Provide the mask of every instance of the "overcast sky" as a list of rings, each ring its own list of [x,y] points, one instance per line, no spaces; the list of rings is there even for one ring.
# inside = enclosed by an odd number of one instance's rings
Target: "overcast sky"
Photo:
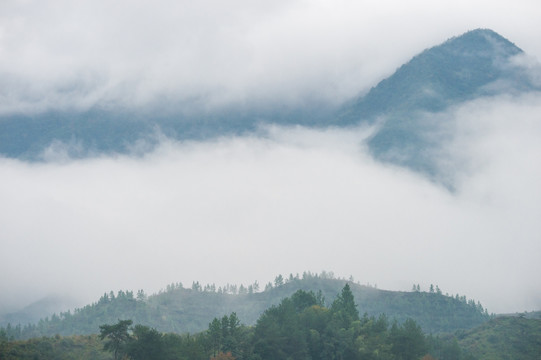
[[[368,89],[420,51],[466,31],[478,28],[491,28],[512,41],[529,53],[541,58],[541,46],[536,35],[540,33],[541,4],[536,0],[497,1],[492,0],[412,1],[382,0],[292,0],[258,1],[248,0],[152,1],[53,0],[49,1],[3,0],[0,7],[0,113],[19,111],[40,111],[51,108],[66,107],[84,108],[95,104],[110,105],[140,106],[156,100],[187,101],[200,100],[207,106],[258,100],[296,103],[308,98],[337,102]]]
[[[482,302],[492,313],[541,309],[541,287],[539,283],[541,244],[541,140],[541,96],[527,95],[521,97],[480,100],[439,115],[456,126],[456,139],[445,147],[445,170],[455,178],[455,193],[408,170],[377,163],[368,155],[362,141],[368,129],[323,131],[275,128],[261,130],[266,135],[228,138],[199,143],[164,141],[157,150],[142,158],[123,156],[72,160],[65,158],[63,144],[52,146],[45,152],[49,162],[33,164],[0,158],[0,301],[0,312],[54,293],[67,293],[89,303],[108,290],[142,289],[153,293],[171,282],[238,283],[266,282],[281,274],[327,270],[390,290],[409,290],[414,282],[427,289],[431,282],[450,294],[459,293]],[[537,1],[283,1],[89,1],[1,1],[0,7],[0,113],[37,112],[48,109],[85,108],[93,105],[141,107],[158,100],[185,102],[196,100],[208,107],[256,101],[294,104],[308,100],[338,103],[371,87],[422,50],[474,28],[491,28],[540,60],[541,4]]]

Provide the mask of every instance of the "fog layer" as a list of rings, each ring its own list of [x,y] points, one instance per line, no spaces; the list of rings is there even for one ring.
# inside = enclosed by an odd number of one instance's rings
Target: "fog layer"
[[[408,290],[417,282],[425,291],[432,282],[449,294],[461,293],[482,302],[492,312],[524,311],[541,308],[541,287],[536,279],[541,270],[540,262],[541,174],[541,96],[479,100],[440,116],[456,126],[457,137],[445,147],[442,164],[454,177],[454,193],[407,170],[375,162],[367,153],[363,141],[369,129],[316,131],[300,128],[266,128],[258,136],[225,138],[210,142],[173,142],[165,139],[155,151],[142,157],[119,156],[72,161],[63,157],[61,145],[49,150],[50,163],[30,164],[8,159],[0,160],[0,272],[9,275],[0,277],[1,306],[7,309],[55,292],[68,292],[89,303],[108,290],[141,289],[153,293],[171,282],[236,283],[266,282],[278,274],[328,270],[388,289]]]
[[[135,108],[159,102],[182,103],[186,106],[211,107],[257,101],[295,104],[309,100],[337,103],[367,90],[422,50],[476,28],[491,28],[514,42],[528,53],[541,59],[541,46],[535,34],[541,33],[541,4],[536,0],[495,1],[479,0],[426,1],[369,0],[365,1],[338,0],[328,1],[281,0],[269,2],[239,0],[169,1],[115,1],[91,0],[73,1],[3,0],[0,6],[0,114],[40,112],[51,109],[86,109],[93,106]]]

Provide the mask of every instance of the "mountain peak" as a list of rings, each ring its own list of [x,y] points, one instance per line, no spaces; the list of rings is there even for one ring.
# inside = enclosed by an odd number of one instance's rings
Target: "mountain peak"
[[[376,157],[429,173],[434,173],[430,159],[426,159],[427,150],[435,140],[428,138],[426,134],[436,133],[440,125],[432,119],[427,119],[426,114],[441,112],[452,106],[481,97],[537,89],[528,76],[525,70],[513,64],[511,58],[524,52],[520,48],[494,31],[487,29],[477,29],[449,39],[441,44],[425,50],[397,69],[395,73],[375,86],[364,96],[344,108],[338,119],[341,124],[356,124],[362,122],[373,122],[377,119],[384,119],[383,125],[369,142],[370,149]]]
[[[365,96],[357,100],[353,105],[345,110],[341,117],[341,121],[347,123],[356,123],[363,120],[370,120],[382,115],[395,112],[408,113],[415,111],[440,111],[455,103],[472,99],[480,95],[489,94],[484,88],[487,84],[505,77],[513,79],[514,75],[507,66],[510,57],[520,54],[523,51],[511,42],[495,32],[487,29],[478,29],[467,32],[460,36],[451,38],[443,43],[425,50],[400,67],[393,75],[382,81]]]
[[[523,52],[520,48],[510,41],[494,31],[489,29],[475,29],[467,32],[457,37],[453,37],[442,44],[438,46],[434,47],[428,50],[435,50],[440,49],[456,55],[465,56],[500,57],[507,58]]]

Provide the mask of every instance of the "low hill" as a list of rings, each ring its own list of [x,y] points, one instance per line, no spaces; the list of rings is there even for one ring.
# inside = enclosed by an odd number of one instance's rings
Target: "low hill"
[[[313,359],[331,358],[324,352],[333,349],[333,344],[341,342],[340,350],[350,345],[357,358],[383,358],[387,359],[416,358],[405,354],[416,349],[418,354],[427,353],[422,359],[483,360],[517,359],[522,360],[537,360],[541,351],[541,319],[531,319],[521,316],[500,316],[482,324],[473,329],[456,331],[455,335],[445,334],[438,336],[422,334],[416,324],[408,320],[399,327],[390,324],[385,317],[361,317],[354,326],[343,332],[334,326],[336,319],[332,320],[333,303],[330,311],[317,305],[305,305],[320,299],[301,292],[266,310],[253,327],[247,328],[238,324],[238,318],[233,315],[213,320],[207,331],[198,334],[181,335],[153,332],[149,329],[139,328],[138,334],[155,334],[154,338],[135,336],[131,338],[133,349],[145,349],[157,359],[170,358],[206,359],[218,350],[225,352],[233,350],[238,359],[251,359],[254,352],[264,354],[263,358],[276,359],[276,353],[297,352],[302,346],[309,355],[302,358]],[[72,359],[112,359],[112,355],[104,350],[105,343],[96,335],[82,335],[44,337],[15,341],[7,338],[5,332],[0,330],[0,359],[33,359],[37,358]],[[228,341],[219,341],[225,330]],[[140,324],[130,329],[134,335]],[[357,341],[347,341],[347,336],[353,336]],[[301,331],[304,326],[312,327],[310,331]],[[301,341],[304,335],[309,341]],[[348,307],[339,302],[337,306]],[[281,336],[276,336],[277,331],[282,332]],[[342,295],[340,300],[348,298]],[[311,341],[315,338],[322,341]],[[326,332],[320,327],[327,328]],[[306,351],[307,347],[313,351]]]
[[[189,290],[180,284],[169,285],[165,291],[147,297],[141,292],[135,295],[131,291],[105,294],[96,303],[77,309],[73,312],[64,312],[42,320],[35,324],[23,326],[9,326],[8,332],[15,338],[29,338],[43,336],[82,334],[95,334],[101,324],[115,322],[119,319],[131,319],[135,322],[152,327],[164,332],[191,333],[205,330],[213,318],[236,312],[240,320],[247,325],[254,324],[263,311],[300,289],[319,293],[330,304],[347,281],[343,279],[328,278],[317,275],[306,274],[301,278],[292,276],[286,280],[278,278],[274,286],[268,286],[263,292],[254,292],[251,287],[236,290],[216,288],[212,286],[201,287],[197,282]],[[414,319],[427,333],[451,332],[461,329],[469,329],[487,321],[490,317],[480,304],[462,297],[449,297],[437,292],[401,292],[381,290],[355,283],[349,283],[360,313],[376,316],[384,313],[390,318],[402,322],[409,318]]]

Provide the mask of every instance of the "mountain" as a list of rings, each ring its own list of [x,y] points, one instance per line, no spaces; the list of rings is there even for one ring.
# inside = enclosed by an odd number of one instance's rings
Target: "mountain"
[[[189,290],[178,284],[169,285],[165,291],[146,297],[141,291],[135,296],[131,291],[106,294],[93,304],[44,319],[35,324],[16,329],[10,325],[12,335],[18,338],[27,338],[43,336],[82,334],[92,334],[97,332],[101,324],[115,322],[119,319],[131,319],[135,322],[153,327],[163,332],[190,333],[206,330],[213,318],[236,312],[240,320],[247,325],[253,325],[265,309],[278,304],[284,298],[290,296],[298,290],[320,292],[329,305],[348,281],[341,279],[330,278],[317,275],[305,274],[303,278],[291,277],[285,281],[277,281],[275,286],[267,286],[266,290],[261,292],[252,292],[249,287],[234,294],[211,286],[202,287],[196,282]],[[402,292],[382,290],[350,282],[351,290],[354,295],[360,313],[376,316],[385,313],[389,318],[402,322],[409,318],[414,319],[428,333],[450,332],[460,329],[469,329],[486,321],[491,317],[480,304],[462,297],[445,296],[439,292]]]
[[[366,94],[344,105],[337,117],[336,124],[347,125],[363,123],[373,124],[379,122],[381,127],[369,141],[369,148],[376,157],[430,173],[435,171],[431,152],[441,140],[446,126],[436,114],[462,103],[483,97],[505,94],[514,94],[541,89],[531,78],[527,69],[512,60],[524,53],[521,49],[492,30],[478,29],[448,40],[440,45],[427,49],[396,70],[394,74],[383,80]]]
[[[433,150],[437,149],[447,126],[435,115],[453,106],[482,97],[536,90],[541,90],[540,86],[533,83],[527,69],[512,60],[524,51],[492,30],[479,29],[468,32],[422,52],[378,84],[367,93],[343,104],[338,108],[313,101],[297,106],[258,103],[228,106],[210,111],[199,99],[193,103],[173,104],[164,102],[145,108],[118,108],[99,104],[84,111],[58,110],[34,114],[13,114],[0,116],[0,155],[33,161],[47,159],[47,149],[53,149],[75,158],[98,154],[132,153],[139,154],[151,150],[164,137],[180,140],[202,140],[215,137],[256,132],[259,124],[301,125],[310,127],[349,126],[360,124],[379,124],[380,128],[369,141],[369,147],[377,158],[390,161],[431,174],[436,172]]]
[[[121,109],[96,106],[83,111],[67,110],[57,110],[34,114],[14,114],[0,116],[0,156],[31,161],[47,160],[47,149],[59,150],[74,158],[81,158],[98,154],[140,154],[151,150],[164,137],[176,140],[202,140],[225,136],[240,135],[257,131],[259,124],[272,124],[313,126],[326,123],[336,109],[332,107],[314,102],[295,107],[273,104],[234,105],[214,110],[201,110],[200,106],[192,104],[160,104],[147,108]]]
[[[10,323],[22,323],[20,324],[37,323],[40,319],[74,307],[75,301],[69,298],[56,295],[58,296],[48,296],[32,303],[17,311],[4,314],[0,314],[0,326],[4,326]]]

